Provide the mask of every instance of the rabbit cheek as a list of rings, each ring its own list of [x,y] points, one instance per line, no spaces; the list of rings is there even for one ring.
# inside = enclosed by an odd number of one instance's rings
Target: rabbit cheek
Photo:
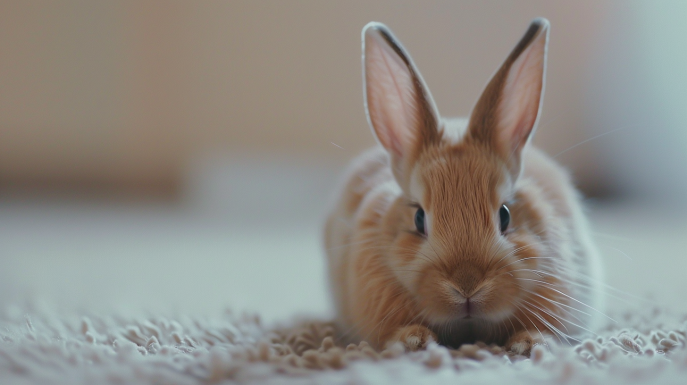
[[[541,267],[542,261],[546,261],[543,251],[534,240],[526,236],[513,240],[514,245],[512,250],[503,251],[507,254],[514,254],[509,257],[502,260],[498,265],[494,266],[492,273],[496,285],[503,294],[502,299],[510,301],[513,307],[522,299],[529,296],[529,293],[535,289],[537,285],[537,280],[541,278],[536,273]]]
[[[480,291],[479,303],[481,312],[480,316],[491,321],[500,321],[509,317],[514,313],[515,308],[515,304],[521,296],[521,291],[517,285],[517,281],[512,276],[505,274],[489,279]]]
[[[391,248],[388,260],[390,266],[396,276],[406,289],[412,293],[416,293],[417,283],[419,278],[428,264],[428,259],[424,256],[428,255],[428,251],[424,250],[426,247],[426,240],[415,234],[401,231],[397,236]]]
[[[432,266],[428,266],[418,275],[416,292],[420,308],[426,312],[428,322],[433,323],[439,323],[452,320],[459,316],[462,303],[461,298],[456,292],[449,280],[446,278],[444,273]]]
[[[413,219],[415,209],[408,206],[405,200],[397,199],[391,206],[383,219],[383,227],[385,231],[382,243],[388,245],[385,260],[392,271],[403,286],[412,293],[415,292],[418,275],[424,269],[428,262],[427,256],[431,255],[431,250],[427,243],[427,238],[410,230],[414,228]]]

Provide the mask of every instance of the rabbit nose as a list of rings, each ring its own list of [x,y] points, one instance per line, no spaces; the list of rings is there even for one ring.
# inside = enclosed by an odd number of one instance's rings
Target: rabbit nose
[[[468,296],[465,301],[464,308],[467,315],[469,318],[471,311],[471,306],[470,299]]]
[[[466,303],[468,303],[472,298],[472,301],[473,305],[475,301],[475,297],[478,297],[482,288],[482,286],[480,285],[469,291],[467,291],[460,287],[460,286],[454,289],[459,295],[465,299]]]
[[[467,267],[463,268],[460,268],[454,276],[453,281],[456,289],[463,297],[468,298],[474,296],[479,290],[483,281],[483,273],[474,267]]]

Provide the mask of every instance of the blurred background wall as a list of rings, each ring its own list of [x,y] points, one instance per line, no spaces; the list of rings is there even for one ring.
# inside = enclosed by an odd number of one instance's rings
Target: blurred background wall
[[[602,197],[589,213],[606,266],[608,284],[636,294],[661,293],[659,299],[684,305],[687,235],[687,113],[687,2],[683,1],[382,1],[64,1],[0,0],[0,304],[25,296],[110,312],[115,307],[209,313],[225,307],[257,310],[265,316],[288,317],[299,311],[318,311],[329,308],[320,233],[328,198],[346,162],[374,142],[363,112],[360,29],[371,19],[389,24],[413,56],[444,115],[467,115],[488,80],[535,17],[546,16],[552,25],[545,101],[536,142],[569,169],[588,197]]]
[[[591,124],[585,115],[590,69],[609,22],[626,3],[589,1],[563,2],[531,1],[425,1],[421,2],[369,1],[324,2],[320,1],[206,1],[1,1],[0,6],[0,191],[71,191],[124,193],[131,195],[179,196],[190,172],[227,155],[230,162],[288,157],[306,163],[328,162],[338,166],[374,142],[366,123],[362,103],[359,30],[371,19],[387,23],[412,53],[444,115],[467,115],[489,77],[500,64],[534,17],[545,16],[553,23],[544,113],[535,142],[554,155],[609,128]],[[592,142],[560,155],[560,159],[573,171],[580,185],[593,196],[613,190],[597,144]]]

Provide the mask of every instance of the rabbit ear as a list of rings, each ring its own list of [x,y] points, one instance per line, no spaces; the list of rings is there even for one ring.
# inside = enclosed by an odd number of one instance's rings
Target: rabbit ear
[[[469,130],[471,136],[479,141],[486,143],[498,153],[506,162],[511,172],[516,179],[521,170],[521,153],[523,148],[534,134],[539,117],[543,97],[549,27],[547,19],[539,18],[533,21],[526,33],[486,87],[470,117]]]
[[[410,57],[394,37],[390,30],[382,24],[373,22],[365,26],[362,33],[363,43],[364,86],[366,110],[369,122],[378,140],[391,156],[394,173],[403,188],[410,169],[423,147],[439,141],[438,125],[439,117],[436,106],[420,74],[415,67]]]

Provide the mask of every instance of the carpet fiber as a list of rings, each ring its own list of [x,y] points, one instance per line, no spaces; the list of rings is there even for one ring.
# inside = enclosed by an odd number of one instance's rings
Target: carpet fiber
[[[334,327],[328,322],[293,321],[290,327],[269,328],[261,324],[258,317],[227,314],[216,318],[200,318],[189,316],[170,318],[150,317],[130,318],[114,316],[59,314],[25,305],[0,309],[0,384],[180,384],[239,383],[406,384],[489,383],[530,384],[536,383],[599,384],[649,383],[654,384],[687,384],[687,316],[656,308],[616,315],[616,320],[594,337],[576,345],[558,344],[549,348],[535,347],[531,358],[510,355],[496,346],[468,345],[454,351],[432,344],[426,351],[405,353],[399,345],[378,353],[365,344],[337,347]]]

